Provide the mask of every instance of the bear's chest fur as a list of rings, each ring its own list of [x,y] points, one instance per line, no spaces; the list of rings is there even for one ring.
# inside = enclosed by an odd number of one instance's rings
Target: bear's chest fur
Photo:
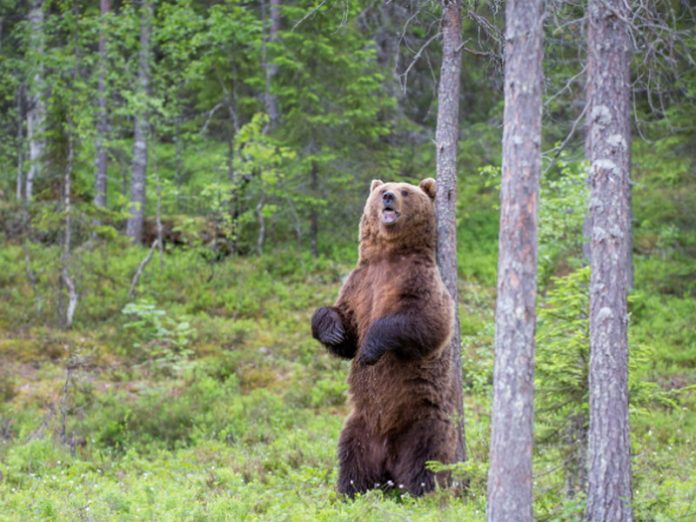
[[[450,404],[447,396],[448,382],[451,377],[449,351],[443,350],[425,358],[413,359],[402,359],[394,352],[387,353],[373,366],[362,366],[354,362],[349,376],[350,392],[354,408],[359,411],[370,410],[372,414],[368,422],[375,433],[386,432],[412,420],[408,412],[425,407],[430,411],[433,406],[444,411]],[[449,296],[441,282],[434,259],[403,255],[370,263],[356,269],[362,273],[356,274],[361,283],[353,300],[358,336],[358,355],[361,350],[366,332],[375,321],[391,314],[396,314],[406,307],[418,306],[426,312],[428,308],[442,309],[442,302],[449,302]]]
[[[433,301],[432,288],[440,289],[437,267],[433,260],[416,256],[401,255],[368,263],[357,269],[360,282],[354,301],[355,315],[360,345],[369,326],[378,319],[398,312],[417,301],[420,306],[427,306]]]

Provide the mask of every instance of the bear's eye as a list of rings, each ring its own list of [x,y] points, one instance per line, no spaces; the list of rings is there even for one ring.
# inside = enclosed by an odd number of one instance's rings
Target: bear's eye
[[[386,189],[381,189],[383,190],[380,190],[379,194],[382,195],[384,195],[386,193]]]
[[[402,190],[401,193],[402,196],[404,197],[408,197],[410,193],[406,190]]]

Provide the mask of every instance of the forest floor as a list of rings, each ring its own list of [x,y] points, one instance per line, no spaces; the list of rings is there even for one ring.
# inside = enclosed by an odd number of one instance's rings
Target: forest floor
[[[32,285],[26,274],[22,247],[8,244],[0,257],[0,520],[200,520],[455,521],[484,519],[492,364],[494,285],[470,277],[460,284],[468,463],[454,471],[469,480],[469,490],[463,494],[441,489],[420,499],[378,489],[349,502],[335,495],[337,439],[348,411],[346,378],[350,363],[332,357],[310,337],[308,321],[315,307],[331,303],[351,265],[280,252],[258,258],[232,258],[212,264],[193,249],[167,253],[162,264],[153,258],[139,286],[140,297],[130,301],[126,296],[131,276],[145,252],[137,248],[115,248],[81,252],[76,272],[82,292],[75,327],[67,332],[57,326],[55,271],[57,252],[51,247],[33,247],[30,256],[37,283]],[[632,301],[631,346],[642,346],[633,364],[631,417],[636,520],[687,520],[696,515],[696,398],[696,345],[693,328],[696,305],[692,295],[657,291],[651,258],[636,259],[637,292]],[[538,520],[580,520],[583,497],[565,497],[561,439],[539,441],[535,453],[535,512]]]

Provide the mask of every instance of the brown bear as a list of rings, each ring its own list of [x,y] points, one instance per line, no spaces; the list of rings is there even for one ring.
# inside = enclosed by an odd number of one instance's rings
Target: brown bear
[[[432,460],[448,463],[453,462],[456,440],[453,412],[451,358],[449,342],[453,329],[453,302],[442,281],[436,262],[435,180],[428,178],[416,186],[405,183],[386,183],[373,179],[360,224],[359,261],[343,286],[335,306],[319,308],[312,317],[312,335],[337,356],[353,360],[348,380],[353,410],[346,422],[340,438],[338,453],[339,464],[338,491],[351,496],[375,487],[396,487],[416,495],[432,490],[440,479],[447,480],[426,469],[426,462]]]

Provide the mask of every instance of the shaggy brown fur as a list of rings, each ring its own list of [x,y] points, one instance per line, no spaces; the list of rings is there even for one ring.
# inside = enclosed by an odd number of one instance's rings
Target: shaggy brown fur
[[[359,262],[342,288],[335,306],[319,308],[312,318],[312,335],[336,355],[353,360],[349,381],[353,410],[340,436],[338,492],[350,495],[376,487],[395,486],[418,496],[434,488],[437,477],[424,466],[429,459],[448,463],[453,461],[456,436],[451,416],[453,411],[449,342],[453,326],[453,302],[442,282],[436,263],[435,181],[427,178],[417,186],[404,183],[384,183],[374,179],[360,224]]]

